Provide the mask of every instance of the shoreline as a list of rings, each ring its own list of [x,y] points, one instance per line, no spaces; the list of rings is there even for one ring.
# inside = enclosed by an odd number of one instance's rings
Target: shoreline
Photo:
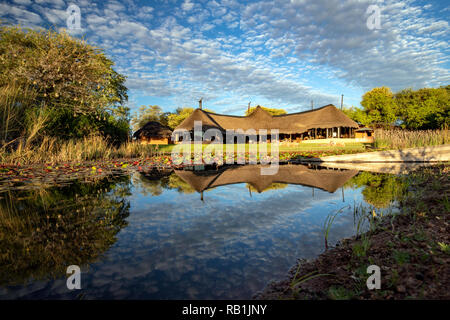
[[[107,160],[65,161],[57,164],[47,163],[27,164],[23,165],[17,164],[0,164],[0,192],[12,188],[26,189],[68,183],[77,179],[83,180],[86,182],[93,181],[110,176],[127,174],[133,171],[143,172],[175,170],[181,169],[198,171],[217,170],[232,166],[261,165],[260,160],[255,163],[249,163],[247,154],[241,159],[236,158],[233,164],[220,163],[202,164],[179,164],[174,164],[170,155],[162,155],[143,158],[123,158]],[[278,165],[299,164],[333,168],[396,174],[405,173],[412,167],[432,166],[446,163],[446,161],[425,161],[405,162],[396,161],[379,163],[373,162],[352,162],[324,161],[325,158],[317,157],[313,154],[301,155],[297,153],[285,153],[279,160]],[[349,156],[344,154],[335,157],[344,157]],[[239,164],[237,160],[245,160]]]

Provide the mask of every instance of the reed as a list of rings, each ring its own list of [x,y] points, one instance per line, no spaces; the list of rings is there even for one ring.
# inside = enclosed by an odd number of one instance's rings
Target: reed
[[[375,138],[374,147],[381,149],[398,149],[419,147],[434,146],[446,144],[450,144],[450,133],[448,129],[430,130],[406,130],[396,129],[392,130],[376,129],[374,133]]]
[[[27,164],[48,163],[75,162],[98,160],[106,160],[123,158],[150,157],[157,154],[156,146],[148,145],[144,145],[137,142],[127,142],[116,148],[107,142],[103,137],[97,135],[93,135],[77,140],[61,140],[57,138],[45,136],[41,137],[40,144],[31,144],[28,139],[24,139],[19,142],[18,147],[14,149],[0,148],[0,163],[5,164]]]

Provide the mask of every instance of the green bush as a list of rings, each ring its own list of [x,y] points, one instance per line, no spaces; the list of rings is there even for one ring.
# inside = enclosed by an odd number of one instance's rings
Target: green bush
[[[113,68],[114,63],[106,57],[103,51],[67,34],[53,31],[37,31],[14,26],[0,26],[0,92],[1,140],[2,145],[18,138],[25,138],[31,127],[36,127],[33,121],[38,113],[44,121],[38,131],[43,135],[55,136],[65,139],[79,138],[96,132],[115,142],[122,142],[128,139],[130,129],[128,125],[129,111],[124,105],[127,99],[127,89],[124,85],[125,77],[116,72]]]

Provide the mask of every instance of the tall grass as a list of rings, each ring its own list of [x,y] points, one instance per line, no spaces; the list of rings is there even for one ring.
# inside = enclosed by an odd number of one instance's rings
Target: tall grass
[[[49,115],[44,105],[37,105],[35,91],[31,88],[24,87],[14,83],[0,87],[0,164],[18,164],[51,163],[78,161],[101,160],[120,158],[142,157],[155,155],[157,151],[154,146],[131,142],[123,144],[119,147],[114,147],[98,134],[75,140],[63,140],[56,137],[45,136],[44,131],[49,119]]]
[[[448,129],[432,130],[404,130],[398,129],[392,130],[376,129],[374,133],[375,138],[374,147],[382,149],[398,149],[418,147],[433,146],[441,145],[450,143],[450,134]]]
[[[29,132],[35,136],[37,132],[36,129],[38,129],[37,125],[42,123],[35,124],[35,119],[28,119],[31,121],[25,121],[25,113],[26,109],[33,105],[36,95],[36,93],[31,89],[27,87],[24,88],[15,83],[12,83],[0,88],[0,145],[3,145],[16,139],[27,130],[26,123],[33,123],[34,125],[33,132]]]
[[[146,145],[135,142],[124,143],[119,147],[114,147],[106,141],[103,137],[94,135],[83,139],[66,141],[51,137],[43,137],[39,145],[28,144],[21,141],[18,148],[11,150],[0,149],[0,163],[5,164],[23,164],[46,163],[76,162],[98,160],[104,160],[124,158],[147,157],[156,155],[159,153],[155,147],[151,145]]]

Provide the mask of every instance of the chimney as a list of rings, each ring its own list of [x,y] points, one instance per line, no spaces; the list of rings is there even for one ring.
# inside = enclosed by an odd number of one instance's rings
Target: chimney
[[[313,110],[313,100],[311,100],[311,110]]]
[[[199,101],[199,109],[202,109],[202,99],[203,99],[202,97]]]
[[[251,102],[249,102],[248,105],[248,109],[247,113],[250,114],[250,106]]]
[[[343,108],[343,99],[344,95],[342,93],[341,98],[341,111]]]

